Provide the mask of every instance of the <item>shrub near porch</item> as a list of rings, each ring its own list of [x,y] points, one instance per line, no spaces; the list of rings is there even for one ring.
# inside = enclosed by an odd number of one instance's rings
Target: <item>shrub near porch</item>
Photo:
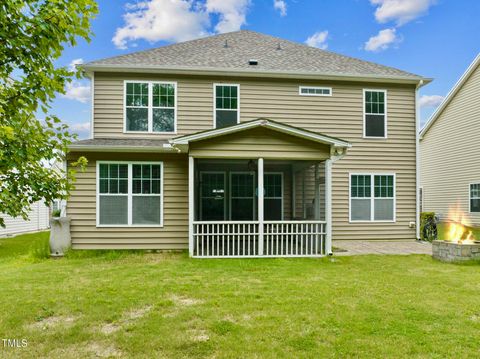
[[[0,347],[0,357],[89,357],[93,356],[128,357],[333,357],[473,357],[478,355],[478,342],[471,339],[480,330],[480,307],[478,300],[480,273],[476,265],[463,266],[439,263],[426,256],[366,256],[314,259],[193,260],[182,254],[164,254],[137,252],[119,252],[77,251],[60,260],[44,259],[48,233],[0,239],[0,307],[4,309],[0,321],[2,337],[26,338],[29,346],[19,349]]]

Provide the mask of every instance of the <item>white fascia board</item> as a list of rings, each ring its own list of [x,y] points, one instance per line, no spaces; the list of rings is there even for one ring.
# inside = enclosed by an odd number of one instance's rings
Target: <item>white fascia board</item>
[[[260,71],[252,71],[248,69],[223,69],[204,67],[206,68],[176,67],[172,67],[149,65],[134,66],[132,65],[110,65],[94,64],[90,65],[86,64],[81,66],[87,73],[92,72],[117,72],[140,73],[154,73],[184,75],[197,75],[220,76],[257,77],[280,78],[309,79],[336,80],[342,81],[369,82],[409,84],[417,84],[421,79],[426,84],[432,81],[432,78],[410,77],[405,77],[378,75],[338,74],[311,72],[271,71],[266,70]]]

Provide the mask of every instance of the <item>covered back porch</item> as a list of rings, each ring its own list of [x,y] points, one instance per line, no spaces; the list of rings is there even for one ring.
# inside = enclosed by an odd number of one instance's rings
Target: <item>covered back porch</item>
[[[192,257],[205,258],[234,257],[304,257],[323,256],[331,253],[331,175],[332,162],[342,156],[349,144],[341,140],[302,130],[268,120],[261,119],[221,129],[215,129],[198,134],[181,137],[172,142],[180,150],[189,151],[189,252]]]

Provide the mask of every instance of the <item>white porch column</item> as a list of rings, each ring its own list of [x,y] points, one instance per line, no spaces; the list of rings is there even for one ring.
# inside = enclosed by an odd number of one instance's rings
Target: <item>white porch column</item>
[[[189,199],[189,256],[192,257],[194,253],[194,235],[193,231],[194,211],[194,159],[191,155],[189,158],[188,187]]]
[[[258,252],[259,255],[263,255],[264,239],[264,162],[263,158],[258,158],[258,196],[257,194],[258,201],[258,215],[259,227],[258,232],[259,230],[258,245],[259,243]]]
[[[330,255],[332,252],[332,160],[328,158],[325,162],[325,215],[326,227],[325,250],[327,255]]]

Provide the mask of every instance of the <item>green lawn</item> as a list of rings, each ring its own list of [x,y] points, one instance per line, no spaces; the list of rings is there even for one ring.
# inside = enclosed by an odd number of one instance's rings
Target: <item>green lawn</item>
[[[445,358],[479,357],[480,351],[477,338],[480,332],[480,266],[445,264],[434,261],[428,256],[366,256],[311,259],[205,260],[191,260],[186,255],[133,252],[73,252],[64,260],[43,259],[48,233],[0,240],[0,338],[26,338],[29,346],[19,349],[3,348],[0,341],[0,357],[42,357],[61,358],[105,357],[176,358],[180,357],[239,358],[359,357],[372,358],[400,357]]]

